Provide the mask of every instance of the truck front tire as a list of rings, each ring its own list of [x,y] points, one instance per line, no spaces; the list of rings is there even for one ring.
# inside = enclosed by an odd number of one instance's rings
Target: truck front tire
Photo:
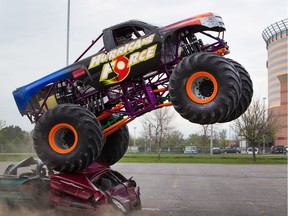
[[[96,118],[90,111],[85,108],[78,105],[70,104],[61,104],[49,110],[43,114],[36,124],[33,136],[34,147],[38,156],[48,167],[60,172],[67,173],[75,172],[84,169],[97,159],[101,151],[103,144],[103,135],[99,121]]]

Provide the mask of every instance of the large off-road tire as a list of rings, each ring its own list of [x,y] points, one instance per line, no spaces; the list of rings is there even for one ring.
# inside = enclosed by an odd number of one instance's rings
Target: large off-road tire
[[[100,123],[90,111],[81,106],[70,104],[61,104],[49,110],[43,114],[36,124],[33,137],[34,143],[34,147],[38,156],[48,167],[60,172],[69,173],[81,170],[89,166],[92,162],[96,160],[100,153],[103,145],[103,135]]]
[[[227,59],[237,70],[240,76],[241,81],[242,85],[242,92],[238,105],[232,113],[221,121],[222,122],[228,122],[236,119],[240,116],[246,111],[250,104],[253,96],[253,84],[249,74],[243,66],[237,62],[231,59]]]
[[[222,57],[213,53],[201,52],[203,53],[195,53],[185,58],[177,65],[172,74],[169,81],[169,92],[172,104],[178,113],[184,118],[194,123],[203,124],[212,124],[221,121],[231,114],[237,106],[241,95],[241,81],[238,73],[234,66],[229,63],[229,61]]]
[[[107,137],[106,136],[106,141],[103,147],[100,155],[98,159],[96,159],[105,163],[110,166],[114,164],[122,158],[126,152],[128,148],[129,140],[129,131],[127,125],[125,125],[115,132]]]

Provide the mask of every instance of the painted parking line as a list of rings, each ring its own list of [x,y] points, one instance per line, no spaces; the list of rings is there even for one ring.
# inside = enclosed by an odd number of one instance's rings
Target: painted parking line
[[[160,209],[158,208],[142,208],[142,210],[147,211],[160,211]]]

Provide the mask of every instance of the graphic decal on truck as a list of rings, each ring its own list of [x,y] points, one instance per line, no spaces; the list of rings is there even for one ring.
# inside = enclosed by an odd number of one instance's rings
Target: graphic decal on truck
[[[131,66],[135,65],[139,63],[150,59],[154,57],[157,49],[157,44],[151,46],[145,49],[142,47],[150,44],[154,41],[155,33],[146,37],[131,41],[131,42],[124,45],[116,48],[106,53],[104,52],[101,53],[92,57],[88,68],[89,70],[98,66],[103,67],[100,68],[101,72],[99,82],[103,82],[106,85],[112,84],[123,81],[129,74]],[[136,50],[140,50],[136,52]]]
[[[154,57],[156,52],[157,46],[157,44],[154,45],[149,47],[148,48],[141,51],[130,54],[129,59],[125,56],[119,56],[112,61],[104,64],[102,68],[101,74],[100,77],[99,82],[103,82],[107,85],[112,84],[123,81],[129,74],[131,66],[135,65],[141,62],[146,61]],[[114,73],[113,77],[108,78],[110,73]]]

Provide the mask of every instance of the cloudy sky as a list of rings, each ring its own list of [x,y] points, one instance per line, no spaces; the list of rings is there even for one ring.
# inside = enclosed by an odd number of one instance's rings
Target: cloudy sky
[[[250,74],[254,85],[254,99],[261,99],[267,96],[267,76],[266,63],[267,55],[265,43],[261,35],[263,30],[268,26],[287,17],[288,9],[287,0],[207,0],[199,1],[175,0],[152,0],[140,1],[124,0],[120,1],[112,0],[71,0],[70,37],[70,43],[69,62],[72,63],[101,32],[106,27],[131,19],[137,19],[163,26],[201,13],[214,12],[222,16],[227,30],[225,37],[230,47],[231,52],[228,57],[237,61],[243,65]],[[5,120],[7,125],[17,125],[26,130],[30,131],[34,127],[27,118],[20,115],[13,98],[12,91],[63,67],[66,65],[67,11],[67,0],[0,0],[0,72],[1,76],[0,83],[0,119]],[[184,120],[176,114],[175,126],[186,135],[199,132],[199,127]],[[131,131],[136,126],[138,136],[141,132],[141,126],[138,119],[128,125]],[[217,125],[218,128],[227,127],[227,125]]]

